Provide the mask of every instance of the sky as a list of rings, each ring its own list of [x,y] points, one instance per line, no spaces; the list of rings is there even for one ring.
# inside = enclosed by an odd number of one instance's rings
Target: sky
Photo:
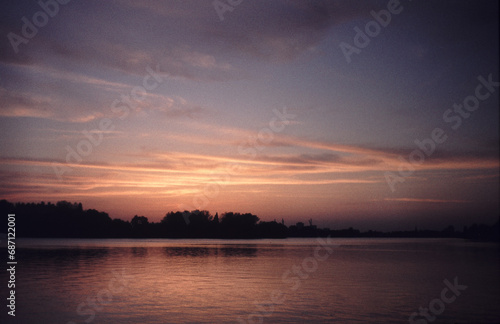
[[[220,214],[228,211],[253,213],[266,221],[284,219],[286,226],[310,219],[319,227],[393,230],[420,228],[437,229],[481,223],[493,224],[499,217],[499,89],[498,1],[290,1],[209,0],[145,1],[110,0],[104,1],[2,1],[0,11],[0,198],[15,202],[82,202],[84,207],[108,212],[111,217],[129,220],[136,214],[158,222],[169,211],[201,209]]]

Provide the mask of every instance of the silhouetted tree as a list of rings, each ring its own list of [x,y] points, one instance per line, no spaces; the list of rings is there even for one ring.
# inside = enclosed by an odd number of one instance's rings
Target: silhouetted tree
[[[220,224],[223,236],[229,238],[250,238],[256,236],[255,228],[259,218],[255,215],[248,213],[244,214],[229,212],[223,214]]]
[[[104,212],[100,212],[94,209],[89,209],[83,213],[83,217],[80,217],[80,225],[84,230],[82,234],[83,237],[108,237],[111,230],[112,221],[108,214]]]
[[[212,217],[208,211],[202,211],[196,210],[192,211],[188,217],[189,220],[188,231],[190,237],[211,237],[210,229],[211,231],[211,226]]]
[[[500,241],[500,227],[498,222],[491,226],[482,224],[474,224],[469,227],[465,226],[462,232],[455,231],[454,226],[449,226],[441,231],[425,230],[416,230],[387,232],[370,231],[362,233],[351,227],[347,229],[331,230],[327,228],[319,229],[309,221],[309,226],[305,226],[302,221],[287,228],[282,222],[259,222],[258,216],[248,213],[244,214],[229,212],[224,213],[220,219],[218,213],[213,218],[208,211],[181,211],[167,213],[160,223],[149,222],[147,217],[135,215],[130,222],[117,219],[112,220],[107,213],[98,211],[94,209],[84,210],[81,203],[73,203],[66,201],[60,201],[55,204],[50,202],[30,203],[19,203],[13,204],[5,200],[0,200],[0,211],[3,215],[10,214],[16,214],[16,237],[93,237],[97,238],[112,237],[211,237],[232,238],[251,238],[266,237],[270,238],[331,236],[336,237],[458,237],[477,240]],[[7,232],[7,221],[1,225],[2,232]]]
[[[135,237],[141,237],[141,238],[150,236],[150,231],[148,218],[144,216],[140,216],[136,215],[132,218],[130,225],[131,223],[132,232]]]
[[[284,225],[282,223],[278,223],[275,221],[269,222],[265,222],[261,221],[257,226],[257,236],[261,238],[284,238],[288,236],[288,228]]]
[[[116,238],[124,238],[131,237],[132,235],[132,228],[130,222],[119,219],[113,219],[112,222],[112,229],[110,233],[110,236]]]
[[[135,215],[131,221],[131,225],[134,229],[134,227],[143,226],[147,226],[149,223],[148,218],[144,216],[141,216]]]
[[[165,217],[161,220],[161,224],[165,227],[165,233],[167,237],[185,237],[187,233],[187,225],[184,217],[184,213],[190,213],[187,211],[183,212],[178,211],[176,212],[171,212],[167,213]]]

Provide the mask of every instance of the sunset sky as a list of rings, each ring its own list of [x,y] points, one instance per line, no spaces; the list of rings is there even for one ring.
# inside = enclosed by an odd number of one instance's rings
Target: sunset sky
[[[66,4],[43,0],[47,14],[37,1],[3,1],[0,5],[0,198],[15,202],[61,201],[82,202],[84,207],[108,212],[112,218],[130,219],[137,214],[158,222],[168,211],[204,209],[214,214],[227,211],[256,213],[262,220],[284,219],[287,226],[310,218],[319,226],[385,230],[423,228],[441,229],[450,224],[459,226],[497,221],[499,213],[499,90],[498,1],[304,1],[231,1],[221,0],[216,10],[212,0],[188,1],[70,1]],[[374,23],[375,15],[385,26]],[[359,35],[360,30],[373,36]]]

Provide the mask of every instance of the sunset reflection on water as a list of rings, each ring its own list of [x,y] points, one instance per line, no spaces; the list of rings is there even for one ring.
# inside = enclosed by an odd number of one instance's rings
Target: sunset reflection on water
[[[477,321],[492,321],[500,315],[494,301],[498,300],[499,290],[497,247],[489,245],[463,244],[461,240],[367,239],[334,239],[333,252],[328,257],[313,263],[314,250],[319,244],[313,239],[259,240],[251,241],[199,240],[42,240],[23,240],[18,248],[19,264],[19,275],[17,319],[24,323],[82,323],[86,321],[98,323],[206,323],[267,322],[271,323],[344,322],[400,323],[407,321],[410,314],[437,296],[442,288],[444,279],[452,279],[456,276],[470,288],[466,291],[439,316],[440,323],[454,323],[458,318],[470,323]]]

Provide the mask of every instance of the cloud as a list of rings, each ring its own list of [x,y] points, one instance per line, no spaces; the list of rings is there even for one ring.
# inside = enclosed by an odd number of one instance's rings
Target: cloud
[[[275,60],[290,60],[305,52],[312,50],[325,36],[330,27],[361,15],[367,15],[369,6],[363,2],[327,1],[247,1],[232,12],[224,22],[220,22],[211,2],[190,1],[154,1],[140,4],[127,1],[72,3],[62,7],[58,15],[26,45],[22,45],[20,55],[14,55],[9,43],[1,42],[0,62],[31,64],[41,61],[40,54],[72,60],[73,64],[108,68],[134,74],[141,74],[145,65],[152,65],[161,62],[164,72],[171,77],[180,77],[195,80],[226,80],[235,78],[227,62],[219,63],[226,56],[224,52],[228,50],[235,51],[257,58]],[[17,13],[0,24],[0,31],[20,31],[22,13],[29,13],[40,8],[23,8],[18,4],[3,4],[4,11]]]
[[[135,81],[128,83],[120,82],[76,72],[69,72],[53,67],[42,65],[33,65],[31,66],[16,67],[22,76],[18,80],[27,83],[33,82],[27,75],[43,76],[44,81],[40,86],[16,91],[0,87],[0,116],[9,117],[24,117],[43,118],[72,123],[86,123],[103,117],[114,118],[116,114],[111,110],[112,100],[119,100],[124,96],[130,96],[133,88],[142,85],[142,79],[148,72],[144,70],[142,76]],[[206,111],[204,107],[190,103],[182,97],[170,97],[157,93],[155,89],[151,91],[146,91],[139,94],[140,100],[134,100],[134,106],[131,112],[134,116],[140,113],[152,114],[156,117],[165,118],[179,118],[184,117],[197,118],[203,115]],[[41,93],[51,93],[50,97]],[[113,79],[113,75],[108,78]]]
[[[448,200],[444,199],[416,198],[385,198],[384,201],[392,201],[408,203],[444,203],[448,204],[465,203],[470,203],[473,201],[461,200]]]
[[[59,13],[26,44],[21,45],[19,53],[15,54],[9,42],[0,42],[0,61],[8,65],[38,65],[55,66],[55,62],[65,62],[56,66],[65,72],[91,69],[98,70],[106,69],[112,71],[139,76],[143,75],[146,66],[156,66],[159,62],[163,74],[168,77],[202,81],[220,81],[234,79],[233,71],[228,63],[219,63],[216,57],[206,52],[192,40],[196,36],[183,33],[179,35],[166,32],[175,28],[188,29],[193,17],[197,16],[198,5],[193,5],[189,8],[180,2],[172,3],[159,2],[155,5],[140,5],[117,1],[104,3],[92,1],[84,3],[74,2],[60,8]],[[20,33],[22,25],[21,16],[41,8],[24,8],[18,4],[4,3],[0,8],[4,12],[11,12],[15,18],[1,19],[0,31]],[[182,21],[175,13],[186,15]],[[142,10],[137,12],[138,7],[154,10]]]
[[[261,174],[254,169],[252,165],[243,166],[227,178],[227,171],[225,167],[230,160],[220,157],[178,153],[159,156],[147,163],[86,163],[66,165],[74,170],[64,175],[64,181],[58,181],[52,170],[53,161],[46,159],[28,159],[0,158],[0,174],[5,173],[2,196],[7,199],[16,200],[29,194],[30,198],[41,197],[45,199],[67,197],[124,196],[128,194],[139,195],[146,195],[150,197],[160,197],[182,195],[192,196],[198,193],[201,185],[213,183],[222,183],[222,186],[232,186],[289,185],[289,186],[312,185],[377,183],[382,180],[342,177],[327,179],[302,179],[278,174],[272,175],[268,173]],[[5,171],[14,166],[18,171]]]
[[[327,172],[350,172],[379,171],[382,177],[384,171],[393,171],[397,173],[402,164],[400,157],[408,162],[410,153],[417,148],[372,146],[364,145],[342,144],[287,135],[278,133],[274,134],[273,140],[267,143],[259,142],[256,138],[257,131],[253,130],[202,123],[195,120],[184,125],[188,136],[166,134],[162,136],[167,140],[173,135],[172,139],[193,144],[214,145],[221,147],[233,147],[231,156],[225,156],[235,162],[287,166]],[[472,150],[452,151],[436,148],[431,157],[424,154],[425,159],[421,165],[414,165],[416,171],[431,171],[452,169],[456,170],[475,169],[481,170],[499,168],[498,151],[494,146],[494,140],[487,147],[477,147]],[[288,151],[293,150],[294,154],[275,154],[282,148]],[[255,154],[250,154],[252,149]]]
[[[369,6],[366,2],[354,1],[274,1],[270,3],[266,1],[248,1],[226,15],[226,19],[222,22],[207,24],[210,27],[205,29],[205,34],[213,41],[221,42],[231,49],[244,53],[259,59],[285,61],[293,60],[304,52],[313,51],[318,44],[324,39],[329,28],[356,17],[367,15],[369,11]]]
[[[40,118],[48,119],[58,121],[76,123],[84,123],[94,120],[103,116],[103,113],[97,111],[89,107],[84,108],[85,106],[79,105],[77,110],[73,106],[61,103],[61,98],[51,97],[31,92],[10,91],[5,89],[0,88],[0,96],[2,99],[0,103],[0,116],[4,117],[17,118],[21,117]]]
[[[14,91],[9,91],[3,88],[0,88],[0,116],[7,117],[26,117],[49,118],[54,115],[53,105],[53,100],[46,96],[37,95],[31,94],[29,95]]]

